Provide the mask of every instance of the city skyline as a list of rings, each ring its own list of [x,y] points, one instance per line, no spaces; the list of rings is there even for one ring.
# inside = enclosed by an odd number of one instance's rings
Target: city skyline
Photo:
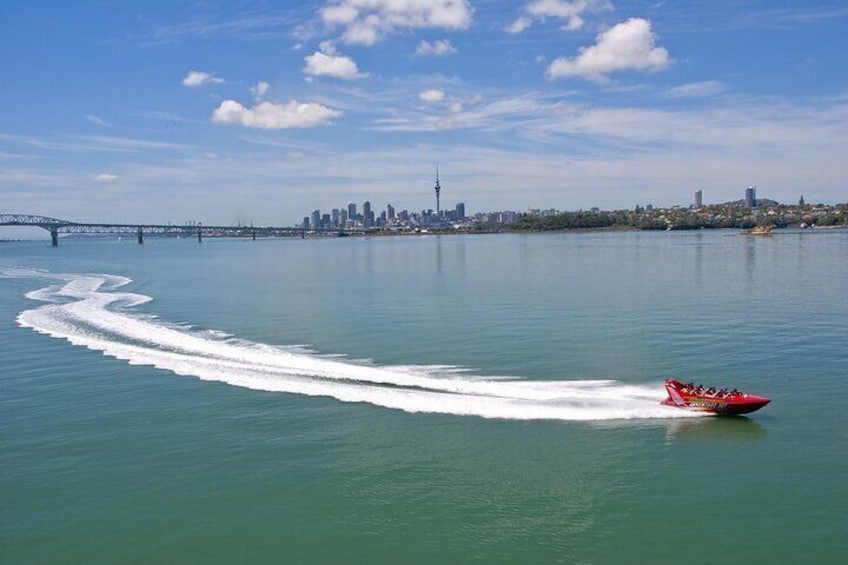
[[[325,228],[363,227],[367,228],[398,225],[439,225],[452,222],[465,220],[465,202],[457,202],[453,210],[442,210],[440,203],[441,186],[439,178],[439,169],[437,163],[434,189],[435,195],[435,211],[431,208],[423,208],[420,212],[403,208],[396,216],[396,209],[390,202],[386,204],[386,208],[377,215],[372,209],[370,200],[363,201],[363,213],[358,215],[356,202],[349,202],[345,207],[333,208],[329,214],[321,212],[320,208],[315,210],[308,216],[304,216],[301,223],[302,227]]]
[[[457,202],[454,209],[438,212],[431,208],[411,212],[404,207],[396,217],[396,208],[389,202],[377,215],[370,200],[363,202],[363,214],[357,213],[357,203],[347,203],[346,208],[333,208],[329,214],[316,209],[297,224],[305,228],[316,227],[322,229],[352,227],[365,227],[418,226],[423,227],[439,225],[461,224],[481,217],[496,214],[505,214],[504,218],[496,223],[507,223],[516,219],[522,214],[534,215],[567,212],[576,212],[584,210],[562,210],[550,207],[524,210],[476,210],[467,215],[465,202]],[[760,207],[761,203],[756,194],[756,186],[747,186],[737,199],[721,202],[704,202],[704,190],[694,191],[692,204],[688,206],[678,203],[667,206],[655,207],[658,210],[689,208],[696,210],[704,208],[721,207],[735,204],[750,211]],[[632,208],[627,207],[603,210],[595,206],[588,208],[589,212],[612,212],[632,210],[639,212],[652,212],[655,208],[654,203],[638,203]],[[799,195],[796,202],[800,206],[805,206],[804,195]],[[437,197],[441,189],[437,175],[436,186],[440,188]],[[777,203],[792,206],[792,202]],[[770,203],[776,201],[765,199]]]
[[[313,210],[368,200],[420,210],[434,207],[433,164],[438,163],[446,208],[462,200],[475,210],[577,209],[624,209],[648,202],[660,207],[689,202],[697,189],[712,203],[737,199],[740,187],[757,185],[767,198],[794,203],[802,193],[810,202],[837,203],[848,199],[848,166],[842,153],[848,142],[848,74],[841,53],[848,51],[848,7],[836,0],[776,5],[768,0],[675,4],[626,0],[430,0],[348,0],[211,2],[155,3],[136,1],[101,4],[6,2],[0,29],[3,116],[0,120],[0,210],[93,221],[104,217],[125,222],[160,222],[195,217],[214,224],[293,222]]]

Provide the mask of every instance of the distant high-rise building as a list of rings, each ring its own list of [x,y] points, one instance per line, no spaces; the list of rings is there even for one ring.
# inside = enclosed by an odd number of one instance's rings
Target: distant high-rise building
[[[340,214],[340,226],[346,226],[348,221],[348,210],[344,209],[341,209]]]
[[[311,217],[311,229],[317,229],[321,227],[321,215],[319,210],[313,210]]]
[[[756,186],[749,186],[745,191],[745,207],[750,208],[756,208]]]
[[[389,205],[388,203],[386,213],[387,211],[387,218],[390,222],[395,220],[395,209],[390,203]]]
[[[366,227],[371,227],[373,224],[374,217],[371,209],[371,205],[370,201],[365,201],[363,204],[363,213],[362,211],[363,219],[363,225]]]
[[[805,205],[805,201],[803,195],[801,195],[799,199],[799,206],[803,206]]]
[[[310,220],[308,216],[303,217],[302,226],[304,229],[308,229],[310,226]]]
[[[357,211],[357,207],[355,203],[349,203],[348,206],[348,218],[352,220],[356,219]]]
[[[338,209],[333,209],[332,212],[331,218],[332,226],[334,227],[338,227],[340,222],[340,210]]]
[[[695,192],[695,206],[698,208],[702,207],[703,203],[703,194],[702,190],[699,190]]]
[[[321,218],[321,227],[325,228],[329,228],[332,227],[331,220],[331,216],[328,212],[327,214],[323,214]]]
[[[465,204],[461,202],[456,204],[456,218],[459,220],[464,220],[465,218]]]

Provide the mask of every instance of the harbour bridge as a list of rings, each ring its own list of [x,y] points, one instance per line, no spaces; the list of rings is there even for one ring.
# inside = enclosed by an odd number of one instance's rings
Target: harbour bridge
[[[77,222],[35,215],[17,214],[0,214],[0,226],[23,226],[38,227],[46,230],[50,233],[52,246],[58,246],[59,234],[120,234],[135,235],[139,244],[143,244],[145,235],[153,235],[169,237],[197,237],[198,243],[205,237],[251,237],[254,241],[257,236],[266,237],[304,237],[308,235],[341,236],[365,232],[365,228],[349,228],[345,229],[259,226],[224,226],[204,225],[200,223],[187,225],[158,224],[91,223]]]

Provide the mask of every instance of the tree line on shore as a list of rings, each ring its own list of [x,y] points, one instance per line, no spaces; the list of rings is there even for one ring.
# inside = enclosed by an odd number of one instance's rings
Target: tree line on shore
[[[625,211],[588,211],[562,212],[546,215],[537,215],[525,214],[508,226],[511,231],[549,231],[579,229],[625,228],[644,230],[677,230],[733,228],[746,229],[765,224],[778,228],[804,224],[818,227],[842,225],[848,225],[848,206],[836,208],[832,213],[813,215],[804,215],[803,211],[785,209],[770,215],[760,211],[745,211],[748,213],[714,214],[700,214],[690,209],[681,209],[660,213],[652,213]]]

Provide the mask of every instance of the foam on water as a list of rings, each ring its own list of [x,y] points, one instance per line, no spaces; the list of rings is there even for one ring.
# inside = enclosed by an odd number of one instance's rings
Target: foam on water
[[[534,381],[515,378],[475,376],[465,368],[452,366],[384,366],[352,361],[339,355],[323,356],[302,347],[284,347],[247,341],[222,332],[193,330],[190,326],[171,324],[132,309],[151,300],[148,296],[118,290],[132,281],[128,278],[109,275],[58,274],[5,268],[0,276],[44,278],[61,282],[27,293],[27,297],[47,304],[21,312],[16,319],[21,326],[121,359],[133,365],[148,365],[182,375],[258,390],[332,397],[345,402],[362,402],[397,410],[508,419],[611,420],[615,419],[695,417],[699,415],[658,404],[666,396],[661,386],[634,386],[611,380],[568,381]]]

